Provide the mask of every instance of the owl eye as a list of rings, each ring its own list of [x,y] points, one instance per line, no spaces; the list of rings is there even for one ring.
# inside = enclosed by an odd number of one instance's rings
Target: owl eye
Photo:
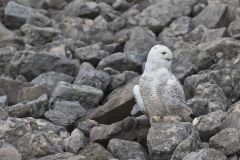
[[[162,52],[163,55],[167,54],[165,53],[167,52]]]

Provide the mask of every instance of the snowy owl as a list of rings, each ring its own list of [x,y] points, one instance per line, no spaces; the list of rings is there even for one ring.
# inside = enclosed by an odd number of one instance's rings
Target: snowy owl
[[[148,55],[147,60],[144,71],[140,78],[139,85],[135,85],[133,89],[133,94],[137,102],[137,105],[135,105],[131,113],[133,114],[140,110],[150,118],[150,122],[173,121],[189,121],[192,119],[188,116],[192,115],[192,110],[187,106],[183,89],[180,83],[176,77],[172,74],[171,69],[171,63],[173,55],[169,48],[163,45],[154,45],[151,49]]]

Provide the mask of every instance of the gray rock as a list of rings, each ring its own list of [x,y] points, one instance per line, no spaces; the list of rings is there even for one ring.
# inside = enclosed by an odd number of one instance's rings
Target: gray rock
[[[74,153],[78,153],[79,149],[80,149],[84,148],[87,142],[87,139],[86,138],[80,130],[76,129],[74,129],[71,134],[71,136],[70,136],[64,140],[64,144],[66,151]]]
[[[208,114],[208,115],[201,116],[197,118],[198,122],[196,126],[196,128],[199,133],[199,135],[202,141],[206,142],[214,135],[221,130],[221,125],[222,121],[226,118],[226,114],[227,113],[220,110]]]
[[[86,85],[100,89],[104,91],[106,91],[105,90],[110,82],[110,75],[105,72],[100,70],[96,70],[92,65],[86,62],[85,62],[81,64],[79,71],[76,78],[75,77],[74,84],[76,85],[80,85],[78,86],[85,85]]]
[[[10,116],[15,117],[23,118],[24,117],[31,117],[38,118],[42,117],[47,110],[48,108],[48,98],[46,94],[43,95],[37,99],[32,101],[19,103],[18,104],[7,107],[7,111]]]
[[[103,50],[101,50],[101,44],[97,43],[99,44],[94,44],[89,46],[78,48],[75,50],[75,57],[82,61],[86,62],[90,62],[91,64],[96,66],[100,60],[109,55],[109,53]]]
[[[146,138],[150,125],[148,118],[144,116],[136,118],[128,117],[121,121],[114,123],[110,125],[102,125],[96,126],[91,129],[90,136],[90,141],[104,144],[109,143],[107,142],[113,138],[117,138],[127,140],[136,141],[140,143],[144,143],[146,142]]]
[[[52,110],[47,111],[44,115],[45,117],[55,124],[58,125],[62,126],[67,127],[72,124],[79,118],[80,118],[86,114],[86,112],[84,108],[78,103],[80,102],[74,101],[76,102],[64,101],[57,101],[59,102],[55,102],[53,107]]]
[[[141,70],[141,66],[143,61],[143,57],[141,56],[136,52],[123,53],[119,52],[120,53],[115,53],[102,59],[99,63],[97,67],[97,69],[103,69],[107,67],[110,67],[119,71],[122,72],[126,70],[139,71]]]
[[[190,32],[186,35],[185,34],[184,40],[191,43],[197,44],[201,43],[208,42],[221,39],[224,36],[226,29],[225,27],[221,28],[213,29],[207,29],[204,25],[200,24],[201,25],[198,25]]]
[[[240,101],[238,101],[235,103],[229,108],[228,113],[226,117],[222,123],[221,125],[221,129],[232,128],[238,129],[237,130],[240,134],[240,129],[239,120],[238,118],[240,114]]]
[[[194,116],[195,115],[198,116],[210,113],[211,112],[219,110],[227,111],[231,103],[226,97],[225,93],[223,91],[218,85],[207,82],[208,83],[202,83],[197,86],[196,91],[194,97],[188,100],[187,102],[190,108],[191,107],[193,111]]]
[[[35,46],[40,46],[45,44],[49,42],[52,42],[54,38],[55,37],[60,34],[60,30],[54,28],[48,27],[37,27],[32,25],[26,24],[21,27],[21,31],[25,34],[24,40],[26,44],[29,44]]]
[[[20,74],[27,78],[27,80],[31,80],[33,79],[42,73],[52,71],[68,74],[68,75],[72,76],[76,73],[77,69],[77,66],[75,62],[65,57],[61,57],[54,55],[50,53],[41,52],[27,51],[21,51],[16,53],[10,62],[10,68],[12,73],[15,74]]]
[[[93,19],[94,18],[100,13],[100,9],[97,3],[93,2],[89,2],[82,0],[76,0],[72,1],[72,2],[67,5],[69,6],[67,6],[65,11],[68,16],[78,16],[80,17]]]
[[[4,52],[7,52],[2,50],[4,50],[7,48],[11,48],[7,46],[12,46],[19,49],[20,48],[24,45],[23,40],[19,37],[12,31],[11,31],[5,27],[1,22],[0,24],[0,35],[1,33],[0,40],[0,47],[4,47],[5,48],[1,49],[1,55],[5,56],[9,55],[7,53]],[[10,52],[15,52],[14,49],[7,49],[8,50],[13,50]],[[6,54],[7,54],[8,55],[4,55]],[[4,56],[3,59],[4,61]]]
[[[43,73],[41,74],[37,77],[31,81],[31,83],[36,84],[42,86],[47,89],[49,94],[53,93],[52,92],[56,86],[58,82],[63,81],[70,83],[73,81],[73,77],[72,77],[68,75],[63,73],[53,72],[55,71],[51,71],[49,72]]]
[[[11,59],[14,55],[17,52],[15,48],[10,46],[5,46],[7,47],[0,48],[0,57],[1,55],[0,64],[0,75],[5,74],[7,74],[8,76],[9,72],[9,63]]]
[[[61,152],[63,153],[57,153],[52,155],[46,156],[39,158],[34,158],[30,160],[85,160],[86,158],[85,156],[73,154],[74,153],[65,152]]]
[[[43,133],[36,131],[38,127],[37,124],[32,121],[24,122],[24,120],[20,119],[13,118],[9,118],[5,121],[0,121],[2,128],[1,126],[1,131],[0,131],[2,139],[6,142],[12,144],[22,155],[22,159],[29,159],[31,158],[44,156],[56,153],[57,152],[62,152],[62,151],[58,146],[57,144],[52,141]]]
[[[115,10],[124,11],[125,11],[129,8],[131,7],[131,4],[127,2],[129,1],[123,0],[117,0],[112,4],[114,5],[112,5]]]
[[[86,159],[89,160],[95,160],[95,159],[99,160],[114,159],[113,155],[102,146],[97,143],[89,143],[85,148],[79,151],[79,154],[85,156]]]
[[[86,136],[88,137],[90,136],[90,132],[92,128],[99,125],[96,121],[88,119],[87,120],[78,122],[75,123],[77,123],[76,125],[79,130]]]
[[[124,47],[124,52],[135,52],[139,54],[145,58],[144,60],[146,60],[146,58],[151,47],[155,45],[156,43],[156,38],[154,33],[147,29],[140,27],[134,27],[134,28],[130,30],[129,34],[129,38],[126,43]]]
[[[35,12],[39,12],[37,10],[30,7],[24,6],[19,4],[12,1],[10,2],[9,2],[5,8],[4,13],[4,20],[7,27],[11,29],[17,29],[21,27],[26,21],[29,16]]]
[[[166,160],[171,158],[173,152],[177,146],[179,144],[185,139],[187,138],[189,133],[188,132],[185,127],[184,124],[178,123],[153,123],[149,131],[147,138],[147,142],[150,155],[150,156],[152,160],[156,160],[161,159]]]
[[[22,160],[22,156],[17,149],[13,146],[9,144],[7,144],[3,142],[0,143],[2,143],[1,145],[0,152],[0,156],[2,160]]]
[[[8,3],[8,1],[13,1],[24,6],[36,8],[42,8],[44,6],[45,0],[40,0],[36,2],[35,0],[6,0],[5,4],[6,3]]]
[[[138,76],[139,76],[139,74],[135,72],[131,71],[125,71],[122,73],[114,75],[110,78],[112,78],[111,84],[110,82],[109,88],[111,91],[120,87],[125,84],[129,82],[134,78]]]
[[[29,101],[34,100],[46,93],[45,88],[44,90],[41,86],[32,84],[33,83],[24,83],[17,81],[4,79],[0,79],[0,96],[4,96],[6,95],[8,100],[8,104],[11,105],[25,101]]]
[[[226,160],[238,160],[238,156],[236,155],[228,157],[228,159]]]
[[[185,0],[180,2],[176,0],[170,2],[167,0],[164,0],[160,1],[155,1],[155,3],[149,6],[145,9],[138,15],[137,14],[136,18],[139,22],[139,25],[148,27],[149,28],[155,32],[159,32],[160,31],[173,19],[181,16],[185,16],[189,14],[191,11],[191,9],[196,2],[195,0],[191,0],[189,1]]]
[[[195,159],[200,160],[227,160],[227,157],[221,152],[214,149],[201,149],[201,150],[197,152],[193,152],[184,157],[183,160],[191,160]]]
[[[191,23],[191,19],[190,17],[182,16],[184,17],[180,17],[173,21],[168,28],[164,28],[162,32],[158,35],[158,39],[161,43],[162,44],[167,46],[172,49],[173,49],[176,43],[183,40],[182,36],[183,36],[189,32],[190,31]]]
[[[7,96],[5,94],[4,96],[0,96],[0,107],[3,107],[8,105],[8,103]]]
[[[130,115],[131,109],[132,111],[132,106],[135,104],[132,92],[134,85],[138,84],[138,79],[140,78],[134,78],[132,81],[121,87],[115,91],[111,92],[109,97],[106,98],[106,102],[101,106],[97,108],[85,117],[85,119],[92,119],[100,123],[105,124],[109,124],[120,121]]]
[[[8,117],[8,113],[5,109],[1,108],[0,109],[0,120],[6,120]]]
[[[50,100],[50,104],[52,104],[57,101],[60,100],[60,101],[64,100],[69,101],[79,101],[80,104],[85,108],[91,108],[96,107],[103,96],[103,91],[89,86],[83,85],[80,86],[71,84],[66,82],[59,82],[55,88],[51,96]]]
[[[139,143],[131,141],[124,140],[118,139],[112,139],[108,144],[108,150],[110,150],[114,157],[115,157],[122,160],[137,159],[145,160],[149,160],[149,156],[148,156],[146,151],[144,149]]]
[[[224,17],[223,18],[225,10],[226,12],[227,6],[225,4],[221,3],[209,3],[197,16],[193,18],[193,22],[195,25],[196,27],[198,24],[202,24],[208,28],[212,28],[219,27],[222,25],[221,22]]]
[[[39,27],[49,27],[53,26],[54,22],[55,24],[54,20],[50,19],[46,16],[38,12],[32,14],[27,18],[26,22],[27,24]]]
[[[200,139],[197,131],[193,130],[190,136],[188,137],[179,144],[174,151],[172,156],[171,159],[172,160],[182,160],[184,156],[185,157],[188,154],[199,149],[200,145]]]
[[[210,69],[215,70],[217,70],[225,68],[229,68],[235,70],[239,68],[240,68],[240,56],[239,54],[236,58],[232,59],[221,59],[216,63],[210,67]]]
[[[221,151],[222,152],[226,155],[231,155],[239,152],[240,148],[239,135],[236,129],[230,128],[226,128],[218,133],[212,137],[211,137],[209,141],[210,147],[214,148]]]
[[[111,30],[111,31],[115,32],[119,31],[125,27],[126,25],[126,20],[124,18],[120,17],[117,18],[113,20],[113,21],[109,23],[109,27]]]
[[[172,69],[175,76],[182,81],[188,76],[193,74],[212,65],[211,59],[209,59],[209,55],[205,52],[200,50],[196,45],[188,43],[183,43],[179,48],[178,46],[174,52],[174,56],[172,65]]]
[[[64,6],[66,2],[65,0],[46,0],[46,3],[49,8],[51,8],[62,9]]]
[[[237,39],[239,39],[240,38],[240,34],[239,30],[240,20],[238,15],[235,20],[231,22],[228,28],[228,32],[231,37]],[[238,8],[238,13],[240,11]]]
[[[190,91],[193,96],[196,91],[197,85],[201,83],[209,82],[213,84],[217,84],[220,88],[221,87],[225,94],[227,98],[234,102],[238,99],[239,99],[240,93],[240,92],[236,89],[240,87],[238,82],[240,78],[239,76],[240,70],[233,70],[225,68],[224,69],[216,70],[205,72],[199,73],[201,74],[194,75],[187,77],[184,83],[184,86]]]

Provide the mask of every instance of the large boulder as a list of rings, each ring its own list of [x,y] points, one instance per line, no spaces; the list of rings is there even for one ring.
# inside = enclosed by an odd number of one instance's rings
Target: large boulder
[[[148,156],[146,151],[144,149],[139,143],[131,141],[124,140],[118,139],[111,139],[108,145],[108,149],[110,150],[114,157],[118,158],[122,160],[137,159],[145,160],[149,160],[149,156]]]
[[[105,124],[110,124],[121,120],[125,118],[130,115],[130,113],[135,102],[134,101],[133,95],[132,92],[134,85],[138,84],[139,78],[138,76],[131,81],[125,85],[116,90],[111,93],[110,94],[105,103],[94,110],[88,115],[84,118],[87,119],[92,119],[100,123]]]
[[[41,52],[27,51],[18,51],[13,57],[10,62],[10,67],[12,74],[16,75],[21,74],[25,76],[28,80],[32,80],[33,79],[42,73],[50,71],[53,71],[67,74],[71,76],[72,76],[76,73],[77,69],[77,67],[74,61],[65,57],[61,57],[54,55],[50,53]]]
[[[17,81],[4,79],[0,79],[0,96],[7,96],[7,100],[9,104],[10,105],[18,103],[25,101],[29,101],[34,100],[46,93],[46,90],[42,87],[41,86],[30,83],[24,83]]]
[[[152,160],[157,160],[161,159],[163,160],[167,160],[171,158],[173,152],[177,146],[179,144],[188,137],[189,134],[186,128],[186,124],[180,123],[153,123],[149,131],[147,138],[147,142],[150,155],[150,156]]]
[[[53,92],[50,99],[50,104],[54,104],[54,102],[59,101],[78,101],[83,107],[87,109],[91,108],[96,107],[103,96],[103,91],[99,89],[84,85],[79,86],[65,82],[64,83],[63,81],[58,83]]]

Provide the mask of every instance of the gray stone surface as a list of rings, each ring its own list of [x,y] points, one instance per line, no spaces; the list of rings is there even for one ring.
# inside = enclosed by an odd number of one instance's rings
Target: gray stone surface
[[[183,140],[187,138],[189,133],[188,132],[184,126],[184,124],[178,123],[153,123],[149,131],[147,138],[147,142],[150,155],[151,159],[154,160],[162,159],[165,160],[170,159],[173,152],[176,148],[178,144],[180,144]]]
[[[184,157],[183,160],[191,160],[195,159],[202,160],[227,160],[227,157],[221,152],[214,149],[201,149],[201,150],[197,152],[193,152]]]
[[[110,150],[114,157],[115,157],[122,160],[134,159],[149,160],[149,158],[146,151],[144,149],[139,143],[131,141],[124,140],[118,139],[111,139],[108,145],[108,149]]]
[[[96,107],[103,96],[103,91],[89,86],[83,85],[80,86],[61,81],[63,82],[61,82],[58,83],[53,92],[50,99],[50,104],[52,104],[57,101],[63,101],[61,100],[70,101],[77,101],[85,108],[91,108]]]

